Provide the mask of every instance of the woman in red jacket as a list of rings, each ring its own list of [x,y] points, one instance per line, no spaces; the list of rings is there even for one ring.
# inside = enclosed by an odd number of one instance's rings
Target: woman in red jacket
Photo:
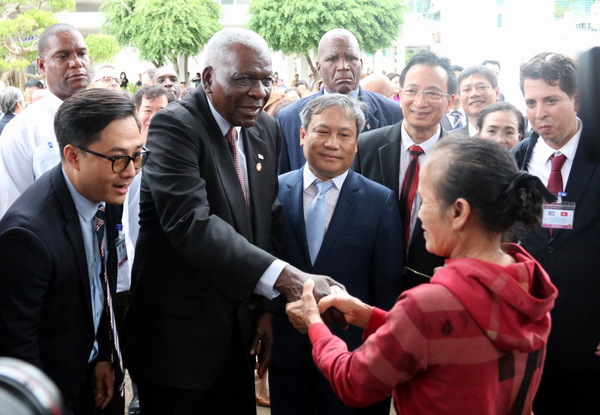
[[[534,259],[518,245],[501,243],[502,234],[519,222],[529,226],[537,226],[541,219],[543,198],[554,199],[537,178],[524,172],[519,172],[511,155],[496,142],[474,138],[452,138],[441,140],[421,169],[419,187],[422,203],[419,213],[423,226],[428,251],[447,258],[445,265],[431,279],[431,284],[424,284],[403,293],[391,311],[387,312],[369,306],[333,286],[331,296],[323,298],[317,306],[312,295],[312,281],[307,282],[302,300],[288,305],[288,314],[296,328],[310,333],[315,363],[331,383],[337,395],[345,404],[357,407],[368,405],[392,395],[397,414],[531,414],[531,404],[541,377],[546,343],[550,329],[550,314],[557,292],[546,273]],[[330,333],[318,313],[334,306],[343,313],[348,323],[364,328],[365,343],[354,352],[348,352],[345,343]]]

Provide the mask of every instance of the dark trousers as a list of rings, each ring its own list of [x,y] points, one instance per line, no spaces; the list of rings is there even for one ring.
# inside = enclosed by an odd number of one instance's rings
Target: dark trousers
[[[547,358],[545,362],[544,369],[539,388],[533,402],[533,412],[537,415],[555,415],[571,414],[584,415],[596,415],[600,414],[600,374],[596,373],[578,373],[567,371],[553,364],[551,360]]]
[[[391,398],[389,398],[364,408],[351,408],[343,404],[335,394],[327,379],[318,371],[313,362],[311,356],[307,354],[297,369],[287,370],[272,362],[269,368],[269,384],[271,408],[271,415],[389,415]]]
[[[138,387],[140,403],[140,412],[144,415],[198,415],[203,414],[210,415],[217,414],[256,415],[256,405],[254,387],[254,367],[255,357],[250,355],[245,348],[240,335],[239,329],[235,329],[232,337],[222,369],[214,384],[208,390],[194,390],[174,388],[153,383],[138,378],[134,379]]]

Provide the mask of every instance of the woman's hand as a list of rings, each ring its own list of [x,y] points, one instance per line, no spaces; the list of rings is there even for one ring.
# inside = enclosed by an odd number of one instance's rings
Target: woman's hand
[[[321,314],[329,308],[334,307],[342,313],[347,323],[366,329],[372,313],[372,307],[364,303],[357,298],[352,296],[345,291],[336,286],[330,286],[331,295],[322,298],[318,305],[318,309]]]
[[[301,299],[286,305],[286,312],[292,325],[300,332],[304,334],[308,332],[308,330],[312,324],[322,322],[317,304],[313,295],[314,283],[313,279],[308,279],[303,286],[303,291]],[[344,291],[333,285],[331,288],[337,288],[341,291]]]

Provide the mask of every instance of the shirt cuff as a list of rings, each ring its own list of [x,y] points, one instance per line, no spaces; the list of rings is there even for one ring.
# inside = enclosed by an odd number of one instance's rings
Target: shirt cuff
[[[310,326],[308,333],[313,346],[317,341],[332,334],[330,330],[324,323],[315,323]]]
[[[267,269],[263,274],[257,284],[255,288],[254,293],[266,297],[267,299],[271,299],[276,298],[280,294],[274,287],[275,283],[282,271],[288,264],[284,261],[276,259]]]
[[[367,338],[378,330],[378,328],[385,324],[386,316],[387,316],[387,312],[383,310],[373,306],[371,316],[369,320],[368,325],[363,334],[363,340],[366,340]]]

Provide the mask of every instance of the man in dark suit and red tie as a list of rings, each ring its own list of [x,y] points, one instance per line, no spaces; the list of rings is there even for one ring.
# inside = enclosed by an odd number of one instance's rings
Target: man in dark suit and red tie
[[[451,108],[455,98],[457,81],[449,60],[432,52],[426,51],[417,54],[411,59],[400,75],[401,99],[404,120],[394,125],[361,134],[358,141],[358,150],[353,166],[353,170],[376,182],[384,185],[396,193],[404,232],[405,271],[402,288],[407,289],[429,280],[435,267],[443,265],[444,259],[426,251],[421,221],[416,217],[422,200],[416,191],[418,186],[419,168],[427,158],[436,142],[447,134],[441,126],[441,120]]]
[[[123,377],[118,335],[115,329],[112,298],[116,295],[117,270],[126,258],[126,252],[115,247],[123,245],[124,237],[118,233],[123,203],[130,183],[143,165],[149,153],[143,147],[134,104],[118,93],[102,89],[94,89],[81,92],[64,101],[57,112],[54,125],[62,162],[43,175],[17,199],[0,222],[0,356],[15,357],[34,364],[46,373],[59,387],[69,414],[93,414],[96,407],[105,408],[113,397],[113,384],[122,385]]]
[[[323,276],[311,276],[276,258],[272,253],[281,242],[281,208],[278,202],[277,164],[281,138],[277,122],[261,110],[270,97],[273,75],[269,50],[265,40],[252,31],[232,28],[219,32],[207,43],[202,78],[203,88],[198,88],[183,99],[158,112],[151,121],[148,136],[148,147],[153,153],[142,178],[139,237],[137,241],[131,300],[125,316],[123,342],[124,356],[133,379],[138,385],[141,411],[144,415],[206,413],[246,414],[255,412],[254,376],[255,354],[259,355],[259,375],[263,375],[269,360],[272,338],[272,305],[265,304],[280,293],[288,300],[300,298],[304,281],[310,277],[317,279],[317,297],[329,294],[330,279]]]
[[[580,107],[577,64],[565,55],[545,52],[537,55],[521,66],[520,84],[525,100],[527,114],[534,131],[531,137],[520,142],[512,150],[519,167],[540,178],[555,195],[561,194],[559,205],[545,207],[543,227],[535,229],[524,236],[521,243],[546,270],[560,292],[551,313],[552,324],[542,378],[533,406],[536,415],[572,413],[583,414],[600,414],[600,359],[598,349],[600,341],[600,218],[600,160],[598,148],[598,132],[590,127],[592,117],[598,117],[596,112],[586,109],[587,119],[577,117]],[[562,223],[550,220],[552,216],[565,219]]]

